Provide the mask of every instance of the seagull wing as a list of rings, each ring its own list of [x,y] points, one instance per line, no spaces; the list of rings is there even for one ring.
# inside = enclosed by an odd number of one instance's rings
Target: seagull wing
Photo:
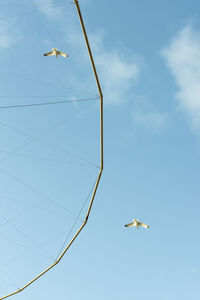
[[[150,226],[145,224],[141,222],[138,222],[138,225],[141,226],[145,228],[149,228]]]
[[[68,54],[58,51],[58,53],[57,51],[58,55],[60,55],[64,57],[68,57]]]
[[[45,53],[44,56],[49,56],[53,55],[53,51],[47,53]]]
[[[135,225],[133,221],[132,223],[129,223],[123,226],[127,227],[131,227]]]

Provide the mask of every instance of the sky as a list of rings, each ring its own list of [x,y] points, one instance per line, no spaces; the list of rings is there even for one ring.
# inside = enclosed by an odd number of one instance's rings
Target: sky
[[[199,233],[200,223],[199,215],[200,141],[200,3],[194,0],[158,1],[105,1],[79,0],[80,5],[104,97],[104,169],[88,222],[59,264],[22,292],[11,297],[15,299],[94,299],[117,300],[133,298],[156,300],[199,299],[200,267],[199,255],[200,249]],[[0,158],[1,162],[0,169],[0,298],[21,288],[56,260],[83,222],[100,167],[99,106],[98,92],[75,6],[71,1],[57,0],[0,0]],[[125,228],[125,224],[135,218],[149,225],[149,229]],[[68,54],[68,58],[42,55],[56,48]]]

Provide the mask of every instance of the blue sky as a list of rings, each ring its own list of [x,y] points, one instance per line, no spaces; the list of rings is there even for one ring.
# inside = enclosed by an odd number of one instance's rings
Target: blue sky
[[[199,219],[200,115],[200,44],[199,1],[167,1],[101,1],[79,0],[104,95],[104,135],[105,167],[89,220],[84,230],[57,266],[21,293],[12,297],[18,299],[95,299],[116,299],[136,298],[154,300],[199,299],[200,265]],[[0,130],[1,134],[0,153],[0,180],[1,184],[0,199],[0,297],[21,287],[53,262],[81,224],[87,209],[92,189],[99,170],[99,99],[94,99],[98,94],[75,6],[63,0],[44,0],[26,1],[0,0]],[[60,101],[73,101],[65,104],[6,109],[1,107],[16,105]],[[151,226],[149,230],[123,227],[135,217]],[[44,53],[54,47],[69,54],[69,58],[43,57]],[[81,103],[73,100],[90,99]]]

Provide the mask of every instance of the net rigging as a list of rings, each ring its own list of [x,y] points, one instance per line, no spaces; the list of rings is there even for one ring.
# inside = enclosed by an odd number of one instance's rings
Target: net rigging
[[[19,287],[14,291],[0,298],[2,300],[21,292],[24,290],[58,264],[81,232],[87,223],[93,204],[94,200],[99,184],[103,170],[103,96],[95,65],[88,39],[83,20],[78,1],[74,0],[74,4],[75,4],[81,25],[86,44],[90,59],[94,75],[99,93],[100,111],[100,163],[99,172],[97,178],[83,204],[79,213],[76,218],[72,227],[70,230],[69,234],[65,240],[62,246],[58,256],[54,262],[48,267],[44,269],[41,273],[36,276],[26,284],[20,288]],[[88,206],[86,214],[83,221],[71,239],[67,246],[65,245],[77,222],[89,198],[90,198],[89,206]],[[20,179],[18,179],[8,171],[1,168],[0,170],[4,173],[16,180],[23,184],[27,185]],[[45,23],[21,39],[21,41],[42,28],[47,23]],[[33,190],[31,191],[39,193],[41,197],[48,198],[42,193],[41,193],[34,188],[30,186],[28,187]],[[41,140],[36,138],[35,138],[32,139]],[[39,103],[43,106],[44,104]],[[27,136],[31,136],[27,134]],[[0,54],[1,56],[3,53]],[[45,143],[50,144],[51,143]],[[11,126],[6,126],[9,127]]]

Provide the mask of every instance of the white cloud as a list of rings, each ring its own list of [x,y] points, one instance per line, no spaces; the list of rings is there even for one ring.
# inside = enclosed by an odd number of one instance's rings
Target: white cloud
[[[103,42],[103,35],[101,34],[91,35],[91,38],[95,55],[95,60],[96,64],[102,84],[105,101],[110,104],[122,104],[129,99],[132,88],[137,81],[140,73],[141,57],[137,56],[133,53],[126,50],[110,49],[106,49]]]
[[[134,124],[134,126],[142,128],[146,130],[149,130],[153,133],[159,133],[169,125],[169,117],[167,113],[162,113],[157,111],[150,103],[145,100],[141,98],[139,100],[135,102],[133,107],[132,110],[132,120]]]
[[[179,102],[179,107],[186,112],[190,119],[192,124],[193,128],[198,129],[200,128],[200,32],[196,31],[190,24],[180,31],[166,48],[162,51],[162,55],[164,56],[171,71],[174,77],[179,89],[176,95]]]
[[[11,46],[12,43],[16,41],[15,40],[14,35],[11,35],[10,33],[9,26],[6,22],[2,21],[0,21],[0,49],[6,49]]]
[[[40,12],[44,14],[46,16],[51,18],[55,18],[59,16],[61,14],[62,10],[57,4],[56,6],[53,0],[46,0],[45,2],[42,0],[36,0],[35,3],[35,4]]]
[[[122,56],[116,50],[112,50],[107,52],[103,51],[98,53],[96,58],[97,66],[101,75],[102,83],[104,89],[104,93],[105,97],[110,104],[121,104],[126,101],[131,89],[136,82],[138,78],[139,72],[139,68],[136,63],[131,60],[130,58],[126,58]]]
[[[188,272],[191,273],[198,273],[200,270],[198,267],[192,267],[188,269]]]
[[[131,50],[112,48],[108,49],[105,45],[105,35],[102,30],[92,34],[88,33],[88,36],[96,67],[98,74],[104,97],[104,104],[120,105],[132,98],[132,89],[138,80],[143,62],[142,57],[133,53]],[[74,60],[79,67],[91,70],[91,65],[89,61],[89,58],[82,32],[76,28],[73,28],[69,25],[66,30],[66,39],[67,43],[73,51],[74,53],[78,54]],[[87,87],[95,83],[91,79],[92,74],[88,72],[89,78],[80,79],[80,86],[82,86],[85,81]]]
[[[66,0],[68,1],[62,0],[64,1],[59,3],[55,0],[35,0],[34,4],[35,4],[39,11],[45,15],[46,16],[52,18],[56,18],[62,15],[63,10],[64,11],[66,12],[67,8],[71,7],[75,8],[75,5],[73,0]],[[87,6],[90,0],[81,0],[81,4],[80,5],[81,7],[86,6]]]

